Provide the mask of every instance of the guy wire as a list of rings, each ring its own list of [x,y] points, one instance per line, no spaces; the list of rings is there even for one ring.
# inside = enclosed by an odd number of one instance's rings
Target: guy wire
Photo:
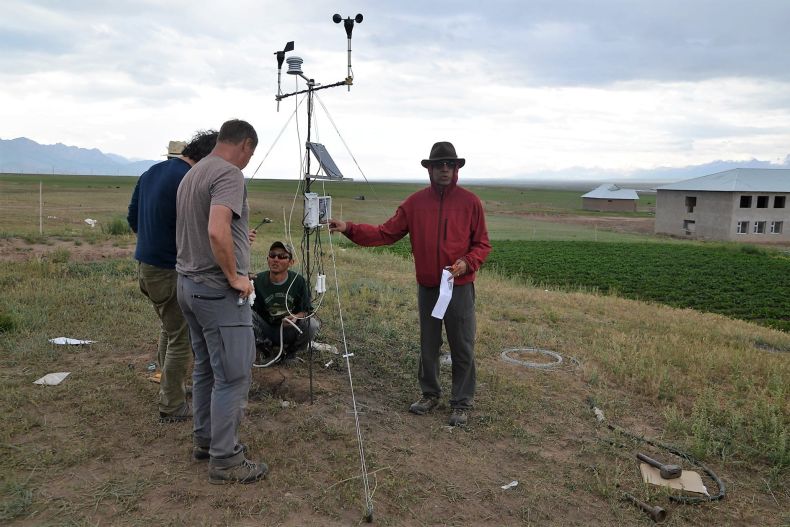
[[[251,181],[255,177],[262,165],[268,157],[287,128],[291,121],[297,113],[298,108],[301,105],[305,98],[303,97],[301,101],[298,101],[294,110],[286,121],[285,125],[283,126],[270,147],[254,172],[247,182]],[[297,126],[298,124],[298,118],[297,120]]]
[[[344,353],[350,388],[361,469],[361,478],[365,495],[366,517],[372,520],[373,512],[373,503],[365,457],[363,441],[359,419],[359,413],[354,391],[350,360],[340,298],[336,262],[331,234],[328,234],[329,238],[335,284],[339,317],[343,342]],[[298,183],[291,209],[290,220],[285,221],[285,208],[283,211],[286,233],[286,239],[293,249],[294,247],[290,233],[296,201],[300,190],[306,190],[309,175],[305,173],[306,158],[310,155],[306,148],[304,158],[302,152],[301,134],[298,116],[296,120],[297,138],[299,147],[300,169]],[[320,103],[341,140],[357,166],[366,182],[370,185],[364,173],[337,129],[323,102],[319,99]],[[312,269],[305,268],[305,250],[311,250],[305,246],[307,236],[305,231],[300,246],[302,259],[301,264],[303,272],[309,279]],[[320,260],[321,237],[320,229],[315,232],[316,238],[315,253],[317,257],[316,269],[320,271],[322,267]],[[304,96],[301,102],[297,102],[291,118],[296,114],[300,104],[304,101]],[[299,79],[295,78],[297,90]],[[304,227],[304,216],[300,224]],[[312,288],[312,284],[308,283],[308,288]],[[375,194],[371,185],[371,190]]]
[[[357,405],[354,392],[350,361],[340,298],[336,261],[335,256],[331,233],[328,235],[334,275],[339,318],[340,322],[344,353],[348,375],[357,437],[361,468],[362,472],[361,477],[365,494],[365,498],[368,518],[372,518],[373,512],[373,504],[365,458],[363,442],[360,426]]]
[[[316,94],[315,96],[323,109],[341,141],[354,162],[363,178],[368,185],[376,200],[380,200],[375,190],[370,183],[364,172],[357,161],[357,160],[340,133],[331,115],[326,107],[320,97]]]

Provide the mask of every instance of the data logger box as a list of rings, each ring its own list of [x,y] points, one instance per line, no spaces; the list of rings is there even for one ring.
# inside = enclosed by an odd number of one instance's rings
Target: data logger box
[[[331,217],[331,196],[320,196],[316,193],[309,192],[304,194],[305,201],[304,208],[305,212],[304,217],[304,226],[310,228],[314,228],[320,225],[326,225]]]

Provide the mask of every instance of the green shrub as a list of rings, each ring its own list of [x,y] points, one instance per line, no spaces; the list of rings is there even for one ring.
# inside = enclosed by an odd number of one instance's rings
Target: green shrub
[[[0,334],[13,331],[16,327],[16,322],[14,318],[10,314],[0,310]]]
[[[749,244],[744,244],[739,247],[741,252],[748,254],[758,255],[759,254],[767,254],[767,251],[765,249]]]
[[[102,225],[102,232],[111,235],[126,235],[131,233],[131,230],[125,218],[115,217],[108,222],[106,226]]]
[[[32,498],[33,494],[31,490],[24,485],[12,482],[4,483],[2,490],[2,494],[6,497],[0,504],[0,520],[11,520],[24,514],[30,507],[32,503]]]
[[[71,256],[69,250],[61,247],[55,250],[50,254],[50,258],[53,263],[65,263],[69,261]]]

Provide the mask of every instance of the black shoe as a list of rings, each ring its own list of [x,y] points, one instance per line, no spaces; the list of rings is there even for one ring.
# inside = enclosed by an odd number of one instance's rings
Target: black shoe
[[[194,446],[193,449],[192,456],[193,460],[198,461],[204,461],[210,459],[210,452],[209,454],[210,447],[206,446]],[[241,448],[241,452],[246,455],[248,449],[246,445],[240,443],[239,445]]]
[[[188,403],[184,403],[179,409],[172,413],[168,414],[160,412],[159,423],[168,423],[183,422],[188,420],[192,418],[192,411],[190,406]]]
[[[224,468],[214,467],[209,467],[209,484],[251,483],[257,481],[264,477],[268,472],[268,466],[264,463],[256,463],[245,459],[238,465]]]
[[[456,408],[454,408],[449,419],[449,426],[466,426],[468,419],[468,414],[467,410]]]
[[[298,364],[299,360],[297,356],[296,352],[285,353],[287,354],[281,359],[282,366],[289,368],[294,367]]]
[[[263,364],[271,360],[274,355],[272,348],[272,344],[270,340],[266,339],[265,341],[261,342],[256,342],[256,355],[255,364]]]
[[[437,397],[423,396],[420,400],[410,405],[409,412],[419,415],[423,415],[427,413],[437,407],[439,403],[439,399]]]

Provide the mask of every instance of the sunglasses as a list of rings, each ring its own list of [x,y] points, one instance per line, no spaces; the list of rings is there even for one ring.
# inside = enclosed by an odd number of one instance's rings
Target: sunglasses
[[[455,161],[451,161],[446,160],[442,161],[434,161],[429,164],[433,168],[440,168],[444,166],[446,166],[451,169],[455,169],[458,165],[459,164]]]
[[[268,255],[269,258],[283,260],[288,260],[292,257],[286,253],[280,253],[270,252]]]

